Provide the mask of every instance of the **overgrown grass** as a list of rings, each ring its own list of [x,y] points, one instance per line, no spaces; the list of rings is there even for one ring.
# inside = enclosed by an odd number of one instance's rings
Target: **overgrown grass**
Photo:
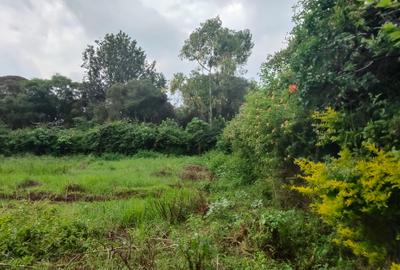
[[[0,192],[7,193],[11,193],[16,191],[22,192],[23,188],[19,188],[25,181],[35,181],[37,185],[25,188],[25,190],[34,191],[45,191],[59,193],[65,193],[68,186],[79,186],[86,193],[104,195],[123,192],[129,190],[136,189],[141,190],[166,189],[171,185],[175,185],[179,183],[179,174],[185,164],[198,162],[198,158],[192,157],[187,157],[183,158],[175,157],[138,158],[136,157],[126,158],[119,160],[109,160],[87,156],[63,157],[58,158],[50,157],[26,156],[22,157],[0,158]],[[156,174],[162,170],[166,170],[170,173],[161,176]]]
[[[74,197],[69,201],[57,201],[55,196],[32,200],[24,198],[0,198],[0,266],[12,269],[19,269],[28,266],[37,269],[191,269],[195,270],[224,269],[354,269],[354,264],[332,242],[331,230],[321,223],[319,219],[306,211],[297,209],[287,210],[276,208],[271,195],[271,191],[265,180],[259,179],[249,186],[245,175],[236,170],[237,159],[217,153],[201,157],[173,157],[145,155],[130,157],[107,156],[100,158],[81,156],[63,158],[27,156],[23,157],[3,158],[0,167],[0,178],[4,194],[49,192],[59,194],[79,194],[100,196],[91,201],[84,201],[85,197]],[[214,177],[206,168],[192,165],[212,167]],[[180,179],[186,175],[190,179]]]
[[[132,228],[136,228],[154,222],[175,224],[184,221],[192,214],[203,210],[204,198],[196,188],[193,181],[180,178],[186,166],[192,164],[202,164],[202,159],[198,157],[171,157],[142,153],[134,158],[109,155],[101,157],[83,156],[68,157],[28,156],[0,158],[0,211],[1,215],[0,226],[0,262],[6,261],[10,265],[29,265],[37,263],[53,265],[57,261],[77,253],[83,253],[95,249],[112,234]]]

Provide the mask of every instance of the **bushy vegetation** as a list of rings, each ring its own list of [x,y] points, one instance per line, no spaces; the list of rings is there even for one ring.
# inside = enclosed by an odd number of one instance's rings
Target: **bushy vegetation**
[[[304,173],[305,186],[293,187],[297,190],[313,198],[312,206],[322,219],[335,228],[336,234],[335,242],[339,243],[349,248],[357,255],[367,258],[372,265],[385,260],[396,260],[399,252],[399,234],[398,225],[400,221],[399,211],[400,171],[399,153],[395,151],[386,152],[369,144],[365,146],[370,152],[370,157],[361,157],[353,154],[348,150],[341,151],[339,158],[335,158],[326,163],[298,160],[297,163]]]
[[[64,129],[56,127],[42,127],[12,130],[2,129],[0,135],[0,153],[5,155],[26,153],[41,154],[63,155],[78,154],[89,154],[100,155],[106,153],[113,153],[127,155],[131,155],[144,150],[155,151],[170,154],[197,154],[202,153],[212,148],[215,144],[222,127],[216,125],[212,128],[204,121],[194,118],[185,129],[172,120],[168,120],[164,121],[159,125],[131,122],[117,122],[85,128],[78,128]]]
[[[58,75],[49,80],[26,80],[18,77],[4,77],[0,91],[0,138],[0,158],[0,210],[0,258],[7,267],[42,267],[131,269],[399,269],[400,261],[400,153],[400,121],[399,2],[395,0],[344,1],[336,0],[301,0],[294,18],[295,26],[290,35],[287,48],[268,58],[261,70],[261,84],[250,83],[238,76],[237,70],[246,63],[253,45],[249,30],[234,31],[223,27],[219,17],[207,20],[188,37],[181,51],[181,57],[198,63],[199,67],[188,76],[177,73],[171,83],[171,90],[181,92],[184,104],[179,110],[171,108],[164,91],[166,80],[147,60],[143,50],[125,33],[111,34],[84,51],[85,81],[80,85]],[[213,149],[203,157],[174,157],[170,155],[201,154]],[[8,157],[16,154],[54,155],[48,156]],[[118,44],[128,44],[126,48],[112,49]]]
[[[90,232],[87,226],[78,220],[67,220],[58,214],[55,208],[47,205],[39,206],[35,211],[31,211],[26,205],[22,204],[15,209],[3,213],[0,219],[0,261],[11,261],[15,265],[30,265],[36,261],[54,261],[62,257],[87,251],[90,245],[90,239],[95,237],[94,232]]]
[[[395,37],[398,30],[398,1],[341,1],[303,0],[294,18],[296,25],[292,31],[287,48],[270,57],[262,67],[262,86],[248,94],[237,116],[228,124],[218,145],[232,152],[233,159],[242,168],[246,164],[246,174],[255,179],[267,179],[266,184],[274,195],[279,205],[286,207],[306,207],[311,201],[311,206],[333,232],[332,244],[349,250],[360,260],[355,267],[364,268],[368,267],[385,269],[399,261],[397,224],[398,192],[398,126],[399,82],[400,70],[398,41]],[[300,191],[305,197],[297,195],[292,190]]]

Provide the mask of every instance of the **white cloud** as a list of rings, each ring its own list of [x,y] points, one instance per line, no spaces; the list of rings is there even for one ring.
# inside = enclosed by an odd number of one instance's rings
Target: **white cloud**
[[[246,11],[244,8],[242,3],[238,2],[233,2],[223,7],[219,14],[222,21],[223,21],[224,25],[230,28],[236,29],[247,28],[249,27],[247,17]]]
[[[88,41],[82,26],[78,24],[76,19],[72,13],[65,6],[62,0],[32,0],[28,2],[15,1],[18,3],[0,8],[0,35],[8,38],[1,38],[0,47],[1,51],[20,59],[13,65],[24,65],[24,63],[33,67],[32,71],[25,74],[17,74],[29,77],[35,76],[44,77],[49,77],[55,73],[61,73],[79,80],[82,75],[77,71],[80,67],[80,58],[74,56],[82,50]],[[9,72],[0,64],[1,71],[4,73],[13,73],[12,65]],[[22,69],[16,66],[16,70]]]
[[[80,0],[0,0],[0,75],[13,74],[29,77],[48,77],[57,72],[70,76],[77,80],[81,79],[83,71],[80,67],[82,52],[88,44],[110,32],[124,31],[131,35],[147,53],[148,57],[157,61],[157,68],[170,78],[174,72],[188,72],[194,65],[178,58],[179,51],[188,34],[208,18],[220,15],[224,25],[237,30],[247,28],[252,32],[255,45],[247,66],[249,77],[256,78],[259,67],[267,55],[283,47],[286,34],[291,28],[290,18],[295,0],[255,0],[249,1],[239,0]]]

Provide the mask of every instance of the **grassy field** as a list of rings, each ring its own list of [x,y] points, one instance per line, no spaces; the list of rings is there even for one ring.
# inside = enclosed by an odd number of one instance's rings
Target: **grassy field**
[[[191,157],[178,157],[155,155],[124,157],[109,155],[101,157],[83,156],[66,157],[28,156],[0,158],[0,269],[185,269],[196,270],[219,269],[354,269],[351,264],[337,256],[338,252],[331,244],[329,230],[316,218],[300,209],[285,210],[277,208],[273,202],[271,190],[264,179],[249,185],[240,183],[236,160],[219,153],[211,153],[205,156]],[[329,268],[332,264],[339,268]]]
[[[8,265],[29,265],[44,261],[51,264],[80,252],[83,246],[96,250],[98,244],[107,240],[108,236],[130,228],[136,228],[152,222],[166,222],[173,224],[185,220],[190,214],[205,211],[205,199],[195,186],[210,180],[211,174],[203,165],[202,159],[198,157],[171,157],[159,156],[147,158],[137,157],[119,159],[114,157],[97,158],[88,156],[64,157],[60,158],[48,157],[26,156],[22,157],[0,158],[0,233],[1,261]],[[70,241],[70,247],[66,247],[56,241]],[[67,230],[66,235],[58,235],[57,230]]]

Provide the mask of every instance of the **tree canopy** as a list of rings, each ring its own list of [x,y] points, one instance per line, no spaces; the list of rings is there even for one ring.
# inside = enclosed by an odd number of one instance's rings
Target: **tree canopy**
[[[138,121],[159,123],[164,119],[173,117],[173,106],[168,102],[167,95],[158,88],[152,84],[151,80],[131,80],[125,84],[119,83],[112,86],[107,93],[106,104],[109,120],[116,121],[114,120],[133,119]]]
[[[133,39],[125,33],[121,31],[116,34],[106,34],[103,40],[95,40],[95,45],[89,45],[83,53],[83,62],[82,66],[85,70],[85,76],[84,83],[88,98],[92,103],[100,102],[104,102],[107,95],[107,91],[113,84],[120,83],[126,83],[131,80],[136,79],[146,79],[151,81],[158,88],[164,87],[166,82],[164,77],[161,73],[157,73],[155,69],[156,61],[149,62],[143,49],[137,45],[137,41]]]
[[[197,63],[201,72],[197,71],[193,71],[189,77],[185,77],[181,74],[176,74],[171,85],[173,91],[180,90],[183,94],[185,105],[193,111],[197,110],[196,115],[203,118],[207,110],[209,124],[211,124],[214,117],[224,117],[223,110],[223,104],[232,103],[233,107],[233,111],[238,111],[234,104],[243,97],[247,84],[240,83],[236,86],[232,88],[233,84],[229,86],[226,82],[232,79],[239,83],[244,81],[233,76],[239,67],[243,66],[247,61],[253,47],[252,36],[248,29],[237,31],[222,27],[222,23],[221,18],[217,17],[208,20],[200,25],[185,41],[180,54],[181,57]],[[204,71],[209,75],[203,75]],[[243,96],[237,98],[238,94]]]
[[[253,48],[252,35],[248,29],[237,31],[222,27],[222,23],[221,18],[217,17],[208,20],[200,25],[200,27],[190,34],[189,38],[184,43],[180,56],[191,61],[196,61],[200,66],[200,67],[208,72],[212,72],[214,68],[219,72],[233,74],[239,66],[244,65],[251,53],[251,49]]]

